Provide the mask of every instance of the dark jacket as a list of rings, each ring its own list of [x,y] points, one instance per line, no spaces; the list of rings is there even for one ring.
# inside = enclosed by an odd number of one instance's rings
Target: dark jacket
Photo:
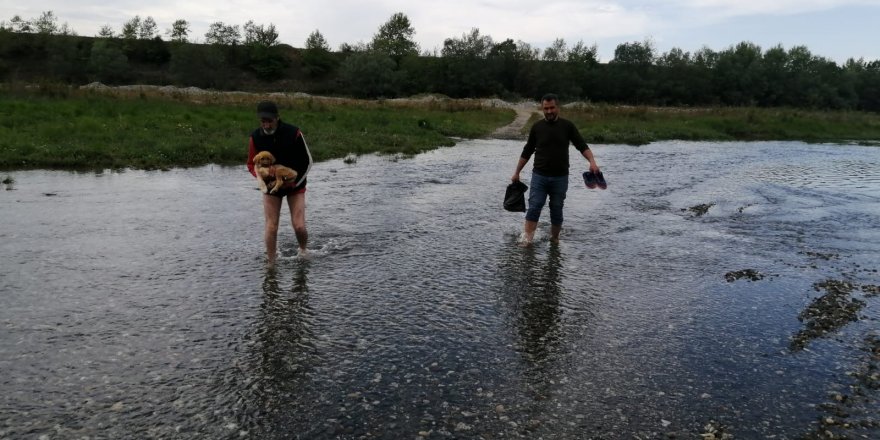
[[[253,161],[254,156],[261,151],[269,151],[276,158],[276,164],[284,165],[297,171],[298,175],[294,186],[299,186],[304,183],[313,161],[312,157],[302,134],[298,127],[283,122],[279,120],[278,129],[271,135],[264,134],[261,128],[254,130],[250,136],[247,166],[251,174],[256,176]]]
[[[523,149],[521,157],[527,161],[534,154],[534,171],[545,176],[558,176],[569,175],[569,153],[568,148],[571,143],[581,153],[589,148],[587,144],[576,127],[571,121],[557,117],[555,121],[549,122],[545,120],[537,121],[531,128],[527,142]]]

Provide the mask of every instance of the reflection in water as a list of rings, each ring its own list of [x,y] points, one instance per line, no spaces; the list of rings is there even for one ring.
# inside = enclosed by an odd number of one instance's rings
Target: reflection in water
[[[521,146],[500,141],[470,141],[403,160],[363,155],[355,165],[334,161],[315,165],[310,214],[315,250],[312,261],[284,257],[276,272],[264,272],[261,241],[241,239],[262,228],[260,198],[248,173],[238,168],[207,167],[163,172],[133,171],[79,174],[40,171],[16,172],[14,191],[0,191],[0,368],[0,438],[608,438],[699,438],[711,425],[740,438],[791,438],[815,430],[818,419],[839,414],[817,408],[837,389],[843,412],[877,418],[876,339],[880,308],[877,259],[880,247],[880,148],[790,143],[657,143],[640,147],[598,146],[607,173],[617,184],[603,192],[572,185],[567,198],[565,235],[558,247],[542,241],[527,249],[515,245],[522,218],[499,207],[509,174],[505,165]],[[862,288],[816,302],[814,284],[836,279]],[[724,274],[747,268],[769,276],[753,281],[725,281]],[[842,305],[847,312],[830,321],[812,315]],[[680,210],[704,203],[713,207],[700,218]],[[788,350],[790,336],[803,335],[804,349]],[[871,426],[853,434],[880,439],[880,428]],[[279,244],[296,243],[292,231],[281,231]],[[858,396],[840,387],[862,382]]]
[[[533,246],[522,249],[517,261],[508,261],[509,278],[519,278],[513,285],[517,290],[510,292],[511,307],[518,311],[515,321],[516,329],[520,339],[520,351],[526,361],[536,369],[543,369],[545,364],[552,360],[552,355],[559,347],[561,334],[560,323],[561,316],[560,299],[563,294],[560,271],[563,260],[558,246],[553,245],[548,250],[544,262],[536,255],[537,251]]]
[[[255,367],[249,370],[252,394],[251,398],[255,405],[257,414],[243,414],[242,424],[253,434],[264,437],[272,435],[272,431],[287,425],[291,416],[295,417],[312,404],[298,397],[308,385],[307,371],[316,363],[315,337],[311,329],[313,314],[309,306],[309,291],[308,276],[311,263],[307,260],[301,260],[293,267],[292,281],[289,288],[285,288],[278,278],[291,275],[276,269],[266,269],[262,284],[263,301],[251,357],[256,363]]]
[[[566,354],[560,350],[566,336],[561,326],[562,312],[560,303],[565,293],[562,281],[561,269],[564,261],[558,245],[552,245],[547,249],[530,246],[524,248],[512,244],[505,249],[499,264],[499,272],[501,279],[501,301],[513,331],[517,337],[515,347],[524,364],[525,391],[534,399],[543,400],[553,392],[552,383],[558,379],[560,357]]]

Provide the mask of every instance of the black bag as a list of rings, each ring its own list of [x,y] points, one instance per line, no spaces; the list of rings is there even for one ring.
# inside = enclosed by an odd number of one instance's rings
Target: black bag
[[[504,202],[504,209],[513,212],[526,212],[525,193],[529,187],[520,181],[515,181],[508,185],[506,190]]]

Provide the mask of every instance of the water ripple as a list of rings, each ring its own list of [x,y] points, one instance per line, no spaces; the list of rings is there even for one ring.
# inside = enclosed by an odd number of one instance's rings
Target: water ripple
[[[274,271],[263,266],[261,205],[249,175],[241,167],[83,174],[41,171],[15,172],[16,190],[2,193],[0,248],[6,259],[0,269],[0,367],[4,372],[0,397],[0,438],[395,438],[432,437],[621,438],[697,437],[716,421],[741,438],[809,436],[828,405],[829,393],[855,389],[860,366],[873,362],[863,349],[879,323],[877,297],[855,288],[852,299],[864,302],[859,319],[804,341],[805,349],[792,354],[788,342],[805,328],[799,317],[818,295],[814,283],[840,278],[864,287],[880,284],[876,256],[880,249],[880,150],[865,147],[792,143],[658,143],[640,147],[594,146],[611,186],[605,191],[584,189],[577,171],[584,166],[574,151],[562,242],[550,244],[548,219],[542,217],[533,247],[518,246],[523,214],[502,211],[500,202],[521,145],[517,142],[478,140],[405,159],[362,155],[353,165],[334,160],[316,165],[309,180],[310,257],[298,257],[295,237],[286,223],[279,236],[281,257]],[[870,390],[847,397],[854,419],[876,407],[878,395]],[[762,273],[763,279],[727,281],[725,274],[746,269]],[[876,429],[865,428],[851,435],[877,436]],[[688,208],[709,206],[702,216]]]

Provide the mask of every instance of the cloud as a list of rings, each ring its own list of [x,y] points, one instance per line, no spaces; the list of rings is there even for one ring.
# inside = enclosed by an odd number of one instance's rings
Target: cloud
[[[175,20],[184,19],[190,23],[190,41],[203,41],[210,24],[216,22],[241,26],[251,19],[258,25],[275,24],[281,43],[301,47],[310,33],[319,29],[334,50],[344,43],[369,42],[382,24],[398,11],[407,14],[416,32],[414,38],[423,50],[441,49],[445,39],[460,37],[474,28],[498,41],[508,39],[526,42],[537,48],[548,47],[556,38],[563,38],[570,46],[579,41],[598,45],[603,58],[608,59],[615,46],[622,43],[650,39],[662,46],[698,47],[704,44],[724,45],[746,40],[817,45],[830,40],[814,26],[828,16],[836,17],[835,34],[845,34],[854,42],[838,42],[826,51],[871,54],[876,51],[855,48],[853,44],[876,40],[877,30],[871,25],[851,29],[847,23],[863,23],[880,9],[880,0],[540,0],[448,0],[441,4],[394,0],[361,1],[357,0],[330,0],[293,4],[276,0],[232,0],[224,2],[156,0],[147,2],[120,0],[111,3],[95,0],[45,0],[39,3],[5,1],[0,22],[18,15],[26,19],[39,17],[43,11],[53,11],[60,24],[66,23],[80,35],[93,36],[106,24],[118,32],[124,23],[135,16],[155,18],[162,36]],[[851,37],[858,30],[859,37]]]
[[[673,3],[683,9],[698,13],[707,14],[714,17],[725,17],[749,15],[790,15],[822,11],[846,6],[873,5],[880,3],[876,0],[679,0]]]

